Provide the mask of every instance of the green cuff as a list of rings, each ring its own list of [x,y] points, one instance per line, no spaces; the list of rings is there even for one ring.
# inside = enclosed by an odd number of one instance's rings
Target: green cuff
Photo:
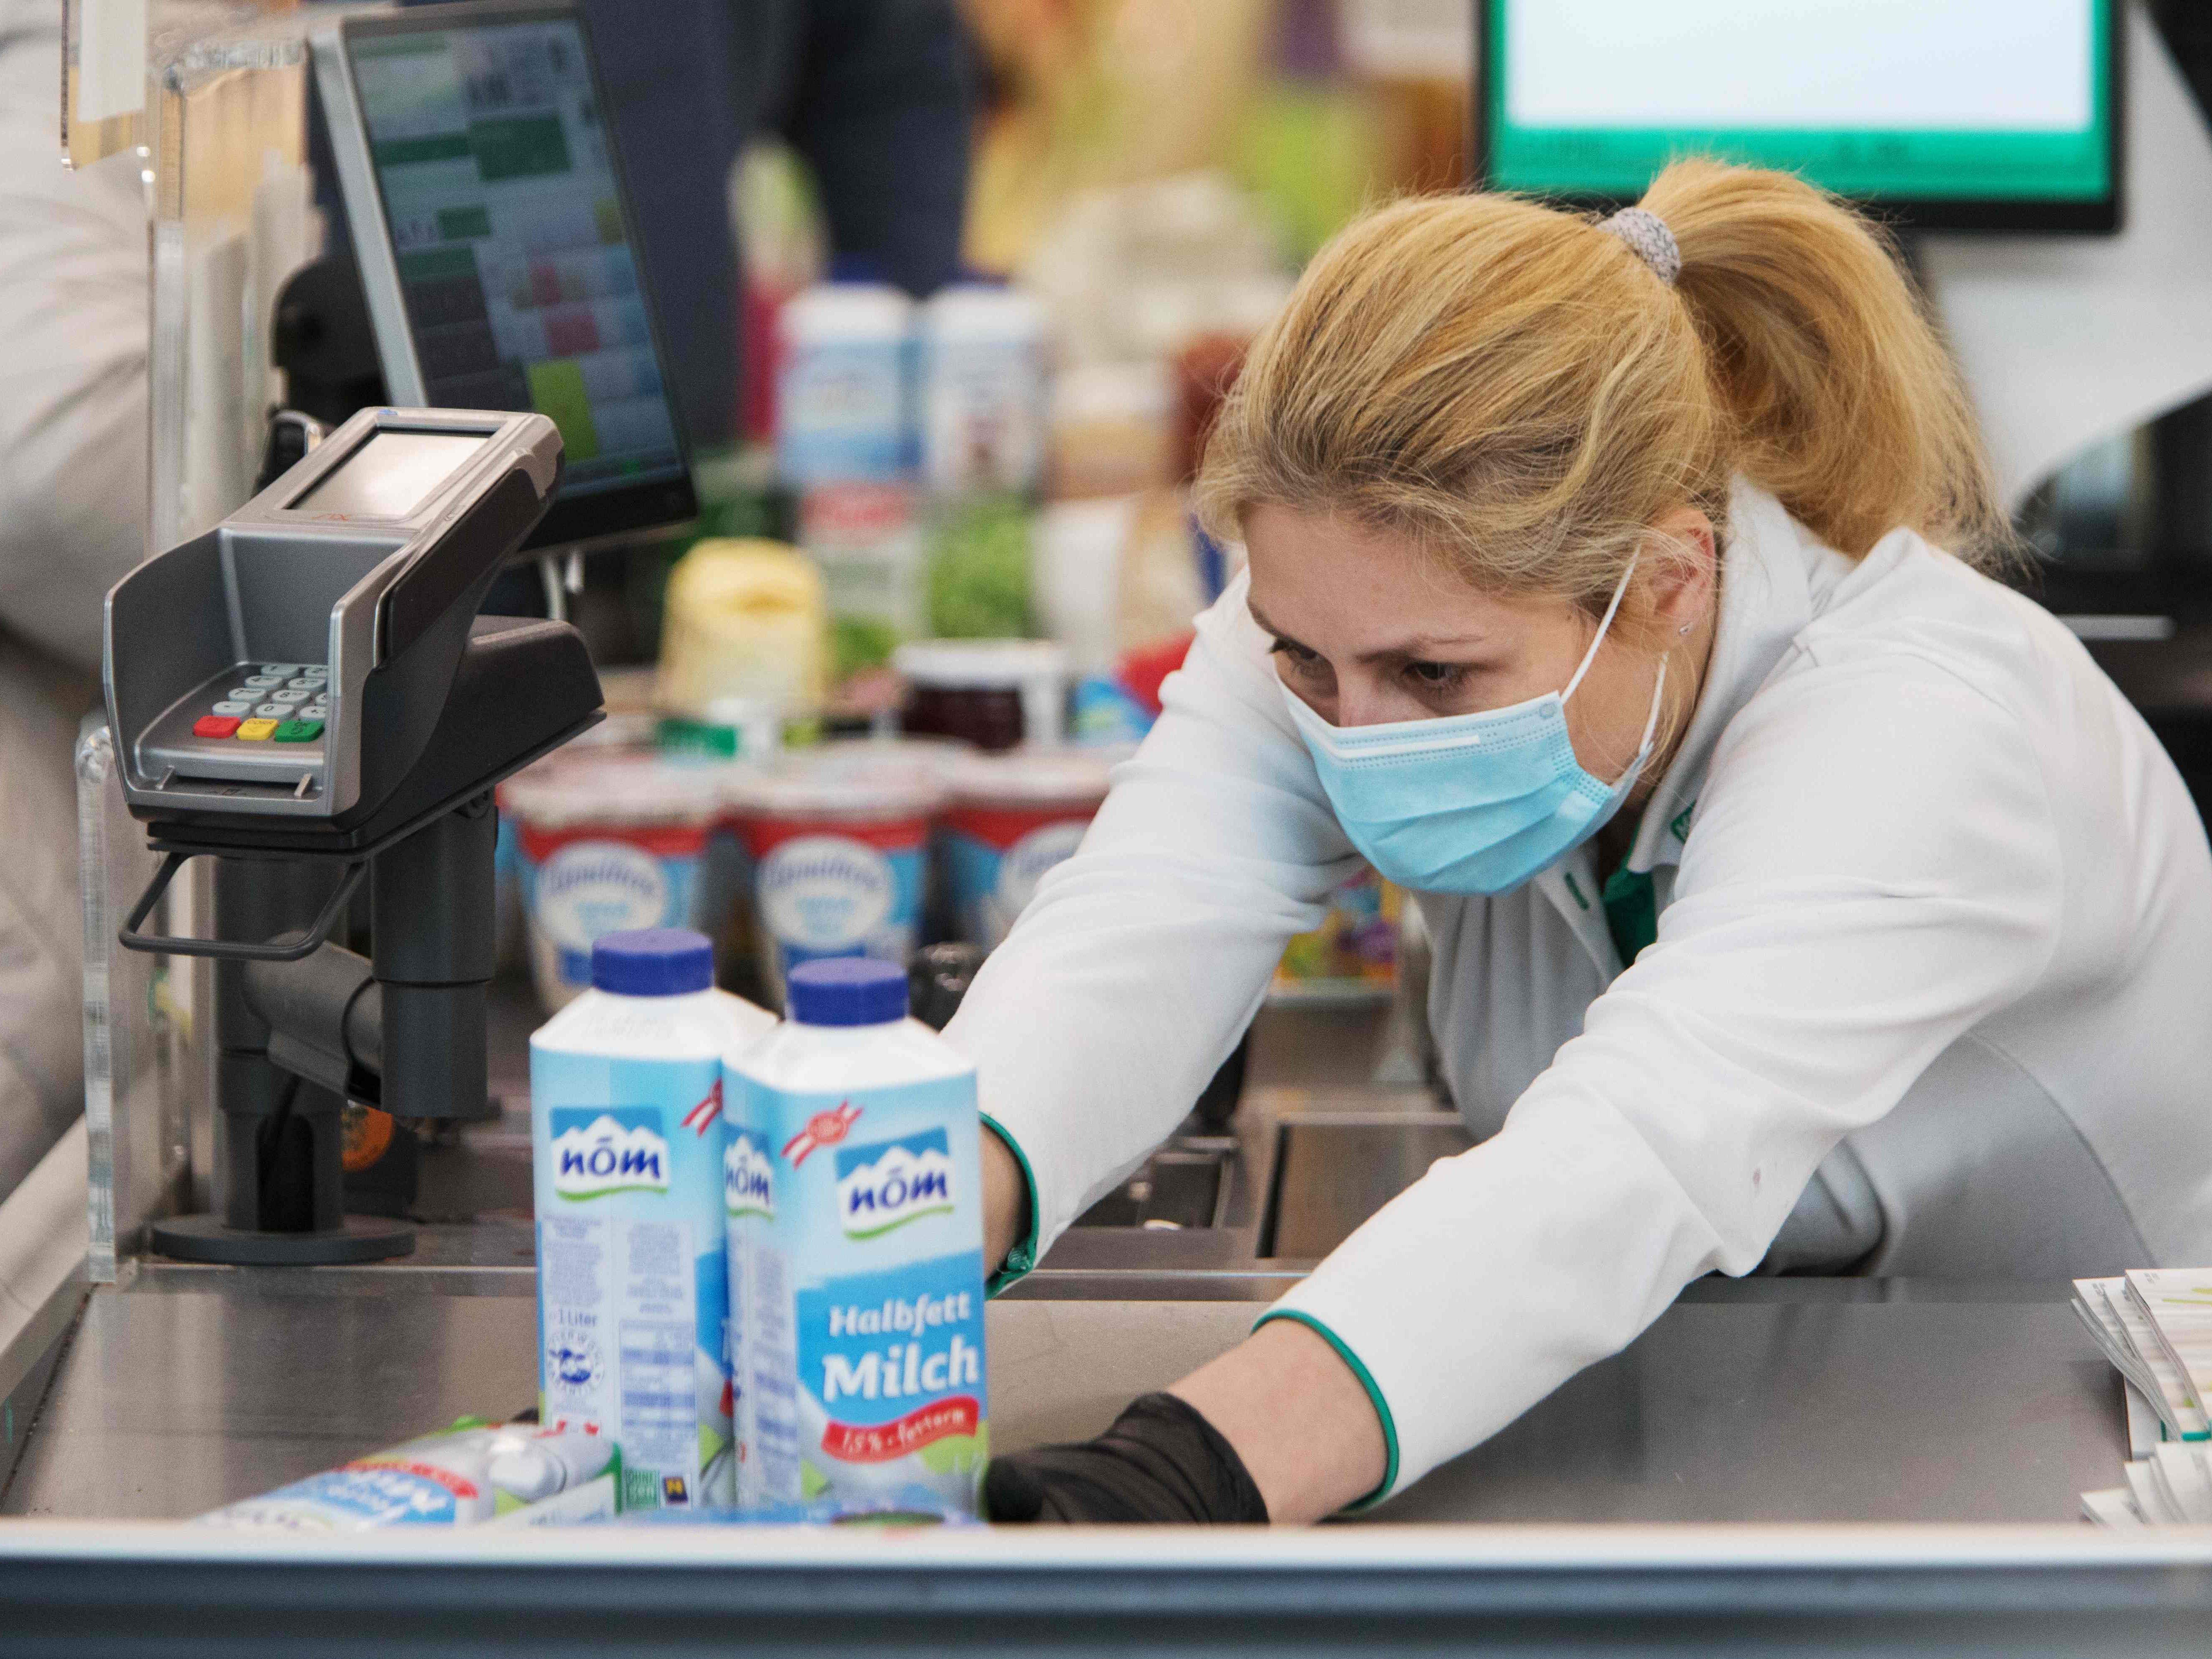
[[[1019,1167],[1027,1194],[1030,1224],[1026,1235],[1010,1250],[1001,1267],[987,1279],[986,1297],[995,1297],[1028,1274],[1036,1267],[1038,1252],[1038,1219],[1040,1213],[1036,1182],[1028,1158],[1018,1141],[988,1114],[981,1114],[981,1123],[1012,1152]]]
[[[1386,1441],[1386,1469],[1382,1481],[1375,1490],[1345,1507],[1344,1513],[1355,1513],[1375,1505],[1389,1495],[1397,1480],[1400,1465],[1399,1442],[1390,1409],[1379,1388],[1364,1363],[1330,1328],[1312,1316],[1298,1310],[1277,1308],[1264,1314],[1254,1323],[1254,1331],[1273,1320],[1288,1319],[1305,1326],[1326,1340],[1364,1389],[1382,1428]]]

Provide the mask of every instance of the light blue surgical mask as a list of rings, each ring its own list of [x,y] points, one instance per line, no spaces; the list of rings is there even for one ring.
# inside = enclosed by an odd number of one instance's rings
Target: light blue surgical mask
[[[1384,878],[1412,891],[1492,896],[1518,886],[1601,830],[1625,801],[1650,759],[1667,671],[1662,658],[1638,753],[1619,779],[1608,785],[1582,768],[1569,738],[1565,708],[1589,667],[1627,589],[1631,561],[1586,653],[1565,690],[1497,710],[1346,729],[1330,725],[1285,684],[1282,692],[1340,822],[1354,844]]]

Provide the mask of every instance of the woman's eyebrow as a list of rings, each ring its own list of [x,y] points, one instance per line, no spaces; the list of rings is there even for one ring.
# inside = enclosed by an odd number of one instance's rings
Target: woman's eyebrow
[[[1302,650],[1312,649],[1270,621],[1261,610],[1248,599],[1248,610],[1255,623],[1264,631],[1273,636],[1281,642],[1293,646]]]
[[[1395,658],[1419,658],[1428,653],[1456,647],[1488,646],[1495,641],[1486,635],[1448,635],[1417,634],[1402,641],[1359,653],[1356,659],[1367,662]],[[1248,610],[1257,626],[1280,641],[1305,652],[1313,648],[1269,620],[1262,611],[1248,599]]]

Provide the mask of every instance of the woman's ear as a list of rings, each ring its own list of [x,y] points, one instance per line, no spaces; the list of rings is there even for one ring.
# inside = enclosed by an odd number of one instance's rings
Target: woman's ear
[[[1717,532],[1706,514],[1686,505],[1669,511],[1650,526],[1643,546],[1643,563],[1651,572],[1648,579],[1652,623],[1668,635],[1690,633],[1712,613],[1717,592],[1718,557]]]

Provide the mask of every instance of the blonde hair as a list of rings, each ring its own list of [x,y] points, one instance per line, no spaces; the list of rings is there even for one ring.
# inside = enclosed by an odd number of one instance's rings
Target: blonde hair
[[[1623,240],[1585,217],[1502,194],[1462,195],[1401,201],[1354,222],[1316,256],[1284,310],[1257,341],[1211,435],[1197,488],[1200,513],[1215,533],[1234,538],[1257,505],[1330,513],[1416,538],[1481,589],[1603,603],[1661,516],[1686,504],[1724,527],[1730,477],[1740,472],[1766,489],[1826,543],[1854,558],[1901,526],[1985,568],[2006,563],[2011,545],[1971,410],[1952,363],[1878,228],[1794,175],[1690,160],[1661,173],[1640,204],[1665,222],[1680,249],[1681,271],[1671,289]]]

